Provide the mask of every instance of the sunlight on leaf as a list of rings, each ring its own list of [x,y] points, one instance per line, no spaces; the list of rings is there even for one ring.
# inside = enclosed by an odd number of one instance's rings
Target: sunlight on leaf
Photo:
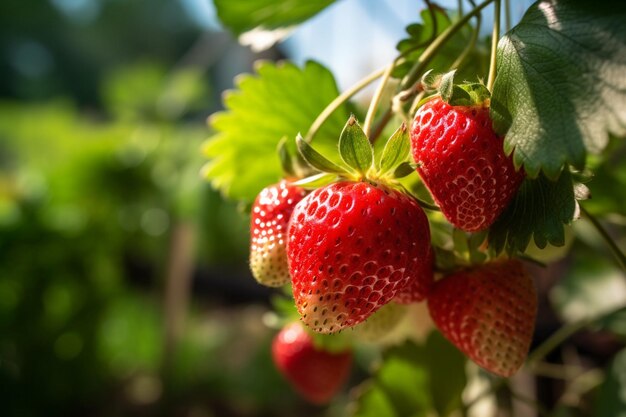
[[[211,159],[203,171],[213,185],[230,198],[247,201],[253,200],[257,193],[264,187],[279,180],[283,176],[277,146],[282,137],[286,137],[295,150],[294,139],[299,132],[306,132],[317,116],[339,93],[331,72],[318,63],[308,61],[302,69],[290,63],[277,64],[263,63],[259,65],[255,76],[248,75],[238,79],[237,90],[230,92],[224,99],[226,110],[211,117],[211,125],[217,133],[205,143],[204,152]],[[336,149],[336,143],[348,115],[346,108],[341,108],[331,116],[318,133],[314,145],[319,150]]]
[[[320,0],[316,1],[302,0],[214,0],[219,20],[237,35],[261,26],[264,30],[288,27],[304,21],[313,16],[334,2],[336,0]]]
[[[581,169],[585,164],[586,154],[599,152],[607,145],[608,131],[623,137],[626,133],[626,33],[623,29],[626,18],[626,2],[591,2],[579,0],[566,2],[540,1],[530,8],[520,23],[501,39],[498,46],[498,73],[493,91],[491,113],[496,130],[505,135],[505,149],[507,153],[513,152],[516,166],[522,166],[533,179],[541,172],[554,181],[567,163]]]

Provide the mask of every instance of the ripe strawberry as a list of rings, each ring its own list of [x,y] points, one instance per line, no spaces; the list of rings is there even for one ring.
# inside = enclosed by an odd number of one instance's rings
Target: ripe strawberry
[[[276,184],[263,189],[254,202],[251,213],[251,224],[250,267],[253,275],[258,282],[267,286],[280,286],[290,281],[286,255],[286,235],[288,223],[292,212],[295,206],[305,195],[305,190],[286,181],[283,180]]]
[[[413,157],[418,166],[418,172],[447,219],[457,227],[465,231],[472,232],[487,229],[503,211],[514,196],[525,176],[522,170],[516,172],[511,159],[503,153],[503,139],[492,130],[488,107],[482,105],[466,106],[452,106],[446,103],[440,98],[435,98],[424,105],[417,111],[411,129],[411,145]]]
[[[435,324],[446,338],[476,363],[492,373],[506,377],[511,376],[522,366],[530,345],[534,329],[537,307],[537,298],[533,281],[519,261],[515,260],[495,262],[453,274],[435,283],[428,299],[428,305],[431,316]]]
[[[430,239],[429,225],[424,212],[414,199],[400,192],[383,185],[364,181],[357,182],[343,181],[317,189],[300,202],[294,210],[289,228],[287,252],[295,302],[304,324],[321,333],[331,333],[362,322],[374,312],[389,301],[413,279],[427,261]]]
[[[352,352],[348,350],[340,353],[333,353],[318,349],[314,345],[311,337],[300,323],[295,322],[285,327],[275,336],[272,346],[272,354],[274,362],[278,369],[300,394],[310,402],[321,405],[327,403],[339,390],[349,375],[352,362]]]
[[[406,287],[399,291],[394,298],[393,301],[400,304],[409,304],[422,301],[426,298],[431,287],[434,281],[433,266],[434,268],[434,251],[429,246],[427,261],[421,264],[420,263],[420,268]]]

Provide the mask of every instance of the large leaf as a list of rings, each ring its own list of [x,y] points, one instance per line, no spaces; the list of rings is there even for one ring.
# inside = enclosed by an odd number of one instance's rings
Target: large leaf
[[[214,0],[218,16],[222,23],[237,34],[259,27],[267,29],[274,29],[291,26],[306,20],[319,12],[334,2],[336,0],[318,0],[314,1],[306,0]]]
[[[555,246],[561,246],[565,244],[565,235],[563,225],[572,222],[576,212],[576,203],[571,175],[568,171],[564,171],[555,183],[542,175],[536,179],[526,179],[511,203],[490,229],[489,240],[490,247],[498,253],[506,247],[507,251],[511,253],[518,251],[523,252],[534,235],[534,243],[540,248],[543,248],[549,243]]]
[[[495,129],[505,134],[505,149],[507,153],[513,152],[516,166],[523,165],[527,173],[534,178],[542,171],[551,179],[556,179],[567,163],[581,169],[584,165],[587,152],[599,152],[607,143],[608,131],[620,136],[626,135],[626,32],[623,25],[626,20],[626,2],[610,2],[579,0],[561,1],[547,0],[535,3],[526,13],[521,22],[499,41],[497,56],[497,76],[493,91],[491,111]]]
[[[302,69],[288,63],[277,65],[265,62],[257,68],[258,75],[239,78],[237,85],[238,89],[225,96],[224,103],[227,110],[213,116],[210,123],[217,133],[207,141],[204,151],[211,160],[205,168],[206,175],[212,182],[214,186],[231,198],[250,201],[264,187],[280,179],[282,175],[280,162],[277,152],[277,146],[282,137],[288,137],[295,153],[294,139],[299,132],[306,132],[319,113],[339,94],[332,74],[318,63],[308,61]],[[317,150],[333,149],[336,154],[337,139],[349,114],[343,106],[329,118],[316,135],[315,143]]]
[[[426,347],[429,359],[427,363],[429,368],[430,382],[429,386],[434,407],[440,417],[444,417],[448,416],[462,405],[462,394],[467,382],[467,378],[464,369],[466,360],[464,355],[438,332],[432,332],[427,341]]]
[[[375,415],[383,417],[408,416],[414,417],[432,415],[435,409],[440,416],[447,416],[461,405],[461,395],[466,383],[464,356],[437,332],[432,332],[425,345],[416,345],[411,342],[389,349],[385,354],[381,366],[373,379],[356,402],[353,415],[360,417]],[[368,407],[375,407],[380,414],[373,414]]]

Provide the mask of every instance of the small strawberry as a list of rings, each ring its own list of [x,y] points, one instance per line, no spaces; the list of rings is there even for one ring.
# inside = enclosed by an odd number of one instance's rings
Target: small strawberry
[[[288,223],[292,212],[295,206],[305,195],[305,190],[282,179],[280,183],[264,188],[254,202],[251,213],[251,224],[250,267],[253,275],[258,282],[264,285],[275,287],[288,283],[290,279],[286,256],[286,235]]]
[[[384,185],[366,181],[357,182],[341,181],[315,190],[301,201],[294,210],[289,228],[287,252],[295,302],[304,324],[321,333],[331,333],[362,322],[378,309],[390,301],[413,279],[424,269],[423,264],[427,262],[430,243],[430,233],[427,218],[418,203],[411,197]],[[423,288],[429,287],[425,281]]]
[[[407,313],[408,307],[392,301],[379,309],[366,320],[352,328],[353,332],[349,333],[359,341],[373,343],[371,342],[380,343],[395,330]]]
[[[532,279],[518,260],[507,260],[495,262],[455,273],[435,283],[428,299],[428,306],[433,321],[445,337],[477,364],[495,374],[506,377],[513,375],[523,364],[532,339],[537,309],[537,299],[536,292]]]
[[[334,353],[318,349],[313,343],[313,340],[301,324],[296,322],[286,326],[275,336],[272,346],[272,354],[275,365],[285,377],[302,396],[312,403],[321,405],[329,402],[334,395],[338,392],[349,375],[352,362],[352,354],[350,350]]]
[[[420,270],[415,273],[413,278],[406,287],[399,291],[394,298],[393,301],[400,304],[409,304],[422,301],[427,297],[428,293],[432,286],[434,279],[433,269],[434,265],[434,251],[429,246],[427,261],[421,264],[420,265]]]
[[[416,113],[411,129],[411,145],[413,157],[418,166],[417,170],[445,217],[454,225],[460,229],[470,232],[480,231],[490,227],[514,196],[525,176],[522,170],[516,172],[511,158],[506,156],[503,149],[503,139],[493,131],[488,107],[483,104],[469,105],[450,105],[438,97],[424,104]]]

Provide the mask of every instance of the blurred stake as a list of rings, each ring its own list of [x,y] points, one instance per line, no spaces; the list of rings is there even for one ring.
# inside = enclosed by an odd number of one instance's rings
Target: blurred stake
[[[167,392],[167,386],[174,367],[178,344],[184,330],[189,301],[191,282],[193,271],[193,258],[195,237],[193,225],[179,221],[174,226],[171,237],[169,256],[167,263],[167,274],[165,278],[164,311],[164,343],[162,368],[163,382]]]

